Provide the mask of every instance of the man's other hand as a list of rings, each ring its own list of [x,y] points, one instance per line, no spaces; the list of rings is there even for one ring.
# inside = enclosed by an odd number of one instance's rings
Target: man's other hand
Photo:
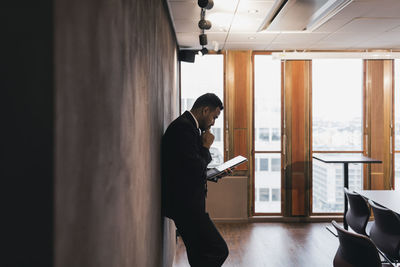
[[[218,180],[233,173],[233,171],[235,167],[231,167],[233,168],[229,168],[225,170],[224,171],[224,172],[216,177],[214,182],[218,182]]]
[[[203,146],[207,148],[207,149],[211,149],[210,148],[213,142],[215,137],[214,136],[210,131],[209,129],[207,130],[206,131],[202,133],[202,138]]]

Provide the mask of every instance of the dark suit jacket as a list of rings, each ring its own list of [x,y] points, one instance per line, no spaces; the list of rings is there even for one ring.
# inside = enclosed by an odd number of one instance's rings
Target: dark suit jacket
[[[190,113],[187,111],[170,124],[163,136],[162,143],[162,203],[164,215],[172,219],[176,218],[205,213],[205,201],[206,171],[208,163],[212,160],[209,150],[202,146],[202,140],[194,119]]]

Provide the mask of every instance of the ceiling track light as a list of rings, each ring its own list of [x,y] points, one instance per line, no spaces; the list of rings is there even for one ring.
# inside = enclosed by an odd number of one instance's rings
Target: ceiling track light
[[[198,27],[203,30],[209,30],[212,26],[212,25],[211,21],[203,19],[201,19],[198,24]]]
[[[198,51],[198,55],[203,56],[207,54],[209,53],[207,52],[209,52],[207,48],[203,46],[201,50]]]
[[[212,9],[214,5],[213,0],[198,0],[198,4],[201,8],[208,9],[208,10]]]
[[[201,46],[204,46],[208,44],[207,39],[207,35],[203,33],[204,34],[200,34],[199,37],[199,41]]]
[[[201,9],[200,16],[200,21],[198,22],[198,26],[201,30],[201,34],[199,36],[199,42],[202,48],[202,49],[198,51],[198,54],[202,56],[203,55],[208,54],[208,50],[205,46],[208,44],[207,35],[205,34],[205,30],[209,30],[212,26],[212,25],[211,21],[205,19],[206,14],[206,10],[213,8],[214,4],[213,0],[198,0],[198,4]]]

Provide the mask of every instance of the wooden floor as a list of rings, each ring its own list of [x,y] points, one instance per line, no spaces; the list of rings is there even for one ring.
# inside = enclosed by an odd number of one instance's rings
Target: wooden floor
[[[262,267],[266,266],[277,267],[303,267],[332,266],[333,259],[339,244],[338,239],[328,232],[324,227],[330,223],[241,223],[223,224],[216,224],[227,243],[230,251],[229,256],[223,266],[240,267],[238,266],[251,267]],[[185,267],[189,266],[187,259],[185,247],[181,239],[178,238],[177,249],[173,267]]]

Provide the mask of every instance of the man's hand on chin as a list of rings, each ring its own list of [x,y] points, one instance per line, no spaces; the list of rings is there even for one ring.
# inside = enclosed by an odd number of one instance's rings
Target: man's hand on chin
[[[210,129],[207,129],[207,130],[203,132],[201,136],[202,138],[202,140],[203,146],[207,148],[207,149],[211,149],[210,148],[213,142],[215,137],[214,136],[211,132]]]

